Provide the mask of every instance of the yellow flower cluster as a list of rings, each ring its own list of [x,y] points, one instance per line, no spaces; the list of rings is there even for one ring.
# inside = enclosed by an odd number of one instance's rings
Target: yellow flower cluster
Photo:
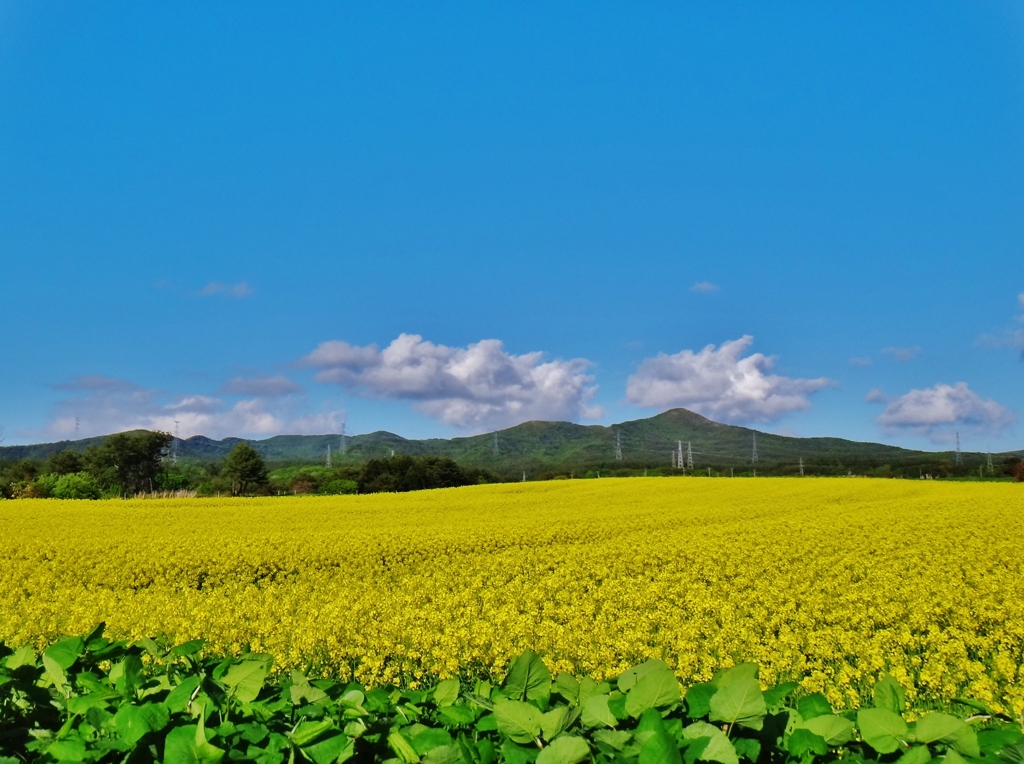
[[[103,620],[115,637],[162,635],[176,641],[204,637],[212,651],[238,651],[246,644],[275,656],[277,668],[299,667],[374,682],[414,683],[458,673],[499,673],[511,658],[530,647],[543,655],[551,670],[606,677],[653,656],[667,661],[684,683],[709,679],[715,669],[741,660],[759,663],[765,684],[800,676],[807,691],[822,691],[837,706],[855,705],[883,672],[893,673],[920,707],[970,695],[1019,716],[1024,712],[1024,492],[1016,485],[849,479],[700,479],[634,478],[497,485],[396,495],[77,502],[27,500],[0,502],[0,641],[44,643],[62,634],[84,633]]]

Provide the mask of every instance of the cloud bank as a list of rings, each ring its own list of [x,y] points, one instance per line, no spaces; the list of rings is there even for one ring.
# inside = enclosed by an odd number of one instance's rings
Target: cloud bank
[[[340,341],[324,342],[300,361],[300,365],[316,368],[315,381],[340,385],[350,392],[371,398],[412,400],[417,410],[448,425],[479,431],[513,425],[528,420],[574,420],[599,417],[602,411],[591,404],[596,388],[588,371],[592,364],[584,359],[546,360],[541,352],[513,355],[505,351],[501,340],[487,339],[462,347],[450,347],[425,341],[421,336],[403,333],[382,350],[376,345],[356,346]]]
[[[168,396],[158,390],[148,389],[126,380],[96,375],[78,377],[55,388],[73,394],[56,405],[55,416],[42,430],[22,434],[60,438],[85,437],[135,429],[157,430],[174,433],[176,425],[182,438],[200,435],[215,438],[234,436],[267,436],[284,432],[296,434],[338,433],[346,415],[341,410],[295,416],[287,403],[276,400],[284,386],[283,377],[252,380],[234,380],[224,387],[226,392],[248,390],[253,397],[230,403],[220,398],[201,394]],[[247,383],[263,383],[265,395],[252,394],[260,386]],[[80,425],[76,433],[76,417]]]
[[[197,292],[196,295],[205,297],[222,295],[238,299],[248,297],[254,293],[254,289],[247,282],[243,281],[235,284],[227,284],[219,282],[210,282]]]
[[[997,434],[1016,421],[1014,414],[994,400],[984,399],[969,389],[967,383],[959,382],[954,385],[938,384],[926,389],[914,389],[902,396],[889,400],[878,421],[887,434],[913,434],[926,436],[934,443],[947,443],[953,440],[957,431],[991,434]]]
[[[759,353],[743,356],[754,339],[749,334],[738,339],[725,342],[717,349],[710,344],[698,352],[684,350],[673,355],[662,354],[642,361],[636,373],[627,380],[627,399],[636,405],[653,408],[684,407],[719,421],[734,422],[771,422],[788,413],[809,408],[811,394],[836,384],[828,378],[798,379],[770,374],[774,360]]]

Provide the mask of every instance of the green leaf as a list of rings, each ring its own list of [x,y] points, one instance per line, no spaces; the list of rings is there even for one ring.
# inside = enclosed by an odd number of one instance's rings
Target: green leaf
[[[887,709],[877,708],[863,708],[858,711],[857,722],[863,740],[880,754],[887,754],[896,751],[907,737],[908,729],[907,724],[901,716]]]
[[[164,702],[170,711],[174,713],[179,713],[185,711],[193,692],[201,685],[201,679],[196,676],[190,676],[184,680],[167,695]]]
[[[317,764],[330,764],[336,761],[346,750],[350,750],[350,757],[354,752],[353,741],[346,735],[340,733],[328,737],[312,745],[302,747],[302,752]]]
[[[1008,725],[1000,729],[983,730],[977,734],[980,750],[985,754],[999,754],[1004,747],[1019,743],[1024,742],[1024,735],[1018,727]]]
[[[724,764],[738,764],[738,758],[736,750],[721,729],[709,723],[698,721],[683,729],[683,739],[691,743],[687,748],[688,755],[692,746],[696,759]]]
[[[823,738],[829,746],[834,747],[842,745],[852,739],[855,725],[847,719],[837,715],[824,715],[805,720],[799,723],[796,727],[806,729]]]
[[[245,703],[254,701],[259,694],[269,673],[271,658],[267,656],[258,654],[251,654],[232,664],[219,680],[221,684],[225,685],[236,700]]]
[[[424,764],[471,764],[463,748],[457,744],[442,746],[432,749],[423,759]]]
[[[509,698],[515,700],[527,699],[532,700],[545,700],[550,696],[551,684],[551,674],[540,658],[533,651],[526,651],[513,661],[503,684],[503,692]]]
[[[26,644],[21,646],[12,654],[6,657],[4,665],[11,670],[15,670],[21,667],[34,664],[36,656],[31,646]]]
[[[905,692],[902,686],[892,677],[885,674],[873,688],[873,703],[876,708],[883,708],[899,714],[903,713],[905,706]]]
[[[596,743],[605,745],[617,751],[622,751],[629,742],[633,734],[629,731],[609,730],[602,729],[593,732],[592,737]]]
[[[580,715],[580,711],[579,707],[559,706],[542,715],[541,727],[543,734],[545,740],[551,741],[560,734],[572,725]]]
[[[70,690],[64,670],[58,662],[50,656],[44,653],[42,657],[42,661],[45,669],[44,677],[50,680],[59,693],[65,696],[69,694]]]
[[[451,706],[458,698],[461,687],[460,681],[457,677],[441,681],[434,689],[433,694],[434,703],[439,707]]]
[[[711,721],[719,721],[742,726],[758,730],[762,728],[764,718],[767,714],[767,707],[758,682],[752,675],[740,675],[724,684],[720,683],[718,691],[712,696],[709,703],[710,709],[709,717]]]
[[[130,746],[134,746],[145,734],[163,729],[169,722],[169,709],[162,703],[147,703],[140,706],[124,705],[117,712],[114,717],[114,724],[119,738]]]
[[[518,745],[511,740],[506,739],[501,747],[502,758],[505,764],[527,764],[536,760],[538,753],[537,747],[526,747]]]
[[[332,720],[322,720],[320,721],[304,721],[299,723],[290,735],[291,740],[300,747],[308,745],[329,731],[336,728]]]
[[[820,716],[832,715],[834,712],[830,704],[822,694],[816,693],[800,699],[797,705],[797,710],[801,718],[805,720]]]
[[[649,673],[656,672],[665,672],[672,673],[670,667],[662,661],[657,659],[650,659],[628,670],[618,677],[617,682],[617,686],[620,692],[627,693],[641,677]]]
[[[554,740],[540,752],[537,758],[537,764],[577,764],[590,756],[590,750],[585,740],[577,736],[564,735]]]
[[[47,753],[59,761],[75,761],[79,762],[85,760],[86,750],[85,743],[80,739],[71,739],[67,740],[61,740],[50,744],[47,748]]]
[[[47,656],[64,670],[69,669],[81,654],[84,648],[84,640],[78,637],[63,640],[52,645],[45,650],[43,656]]]
[[[463,705],[450,705],[439,709],[437,715],[440,720],[447,725],[452,726],[458,726],[471,724],[476,720],[476,715],[471,707]]]
[[[758,673],[758,665],[751,663],[742,663],[729,668],[720,670],[713,677],[711,684],[720,689],[733,683],[739,681],[756,680]]]
[[[290,676],[291,680],[291,684],[289,687],[289,695],[293,704],[296,705],[317,703],[328,698],[327,693],[320,689],[310,684],[306,676],[302,673],[298,671],[292,671]]]
[[[981,756],[977,734],[967,723],[955,717],[942,713],[934,712],[925,715],[918,719],[914,728],[914,737],[917,742],[922,743],[941,742],[954,747],[960,753],[966,756],[976,758]]]
[[[184,657],[194,655],[200,651],[205,644],[205,640],[198,639],[183,643],[171,649],[169,654],[173,656]]]
[[[759,740],[748,738],[738,738],[731,741],[732,744],[738,756],[743,757],[752,762],[756,762],[760,756],[761,744]]]
[[[896,764],[928,764],[932,758],[929,748],[925,745],[918,745],[912,747],[908,750],[897,760]]]
[[[795,682],[786,682],[763,692],[766,706],[770,709],[777,707],[780,703],[794,691],[799,688],[799,684]]]
[[[694,720],[707,716],[710,711],[710,699],[717,691],[717,686],[710,683],[700,683],[692,685],[686,692],[685,697],[687,708],[687,715]]]
[[[954,750],[949,750],[939,761],[943,764],[967,764],[966,760]]]
[[[803,759],[808,752],[825,756],[828,752],[828,746],[822,737],[804,728],[796,728],[789,736],[786,742],[786,749],[793,758]]]
[[[638,729],[638,736],[642,731],[648,735],[640,748],[638,764],[682,764],[682,758],[676,743],[668,733],[657,709],[651,709],[642,715]]]
[[[579,701],[580,687],[580,683],[576,678],[569,674],[563,672],[559,674],[555,680],[553,690],[559,694],[569,702],[575,704]]]
[[[609,708],[609,695],[595,695],[587,699],[583,705],[582,712],[582,724],[586,727],[595,727],[603,725],[609,727],[617,727],[617,720]]]
[[[630,716],[637,718],[647,709],[669,705],[676,702],[680,699],[680,689],[678,681],[669,669],[662,663],[663,668],[656,668],[639,676],[628,692],[626,699],[625,710]]]
[[[172,729],[166,737],[164,747],[164,764],[215,764],[221,760],[224,755],[224,751],[208,743],[199,725],[187,725]]]
[[[441,729],[424,727],[410,736],[410,742],[414,750],[421,756],[436,748],[450,745],[454,742],[451,736],[447,731]]]
[[[420,760],[418,755],[409,742],[401,733],[396,731],[389,734],[387,741],[389,746],[404,764],[417,764]]]
[[[542,715],[537,708],[525,702],[509,700],[501,700],[494,704],[494,715],[498,730],[517,743],[532,743],[540,736]]]

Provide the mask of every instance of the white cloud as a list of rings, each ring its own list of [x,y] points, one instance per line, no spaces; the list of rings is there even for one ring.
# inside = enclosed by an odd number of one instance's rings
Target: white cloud
[[[871,389],[865,396],[864,400],[868,402],[887,402],[889,399],[881,389],[876,387]]]
[[[702,281],[692,284],[691,291],[699,293],[708,294],[717,292],[721,289],[719,286],[711,282],[706,281]]]
[[[54,418],[42,430],[22,432],[23,436],[61,438],[86,437],[136,429],[157,430],[174,433],[176,425],[182,438],[201,435],[217,439],[230,436],[268,436],[276,434],[317,434],[338,432],[345,412],[335,411],[295,417],[288,408],[276,405],[264,397],[257,396],[230,403],[216,397],[198,394],[171,397],[158,390],[147,389],[128,381],[99,376],[83,376],[56,387],[74,395],[57,403]],[[80,425],[76,432],[76,417]]]
[[[1022,312],[1024,312],[1024,292],[1023,292],[1018,295],[1018,301],[1019,307]]]
[[[902,396],[890,400],[877,421],[888,434],[912,433],[926,436],[935,443],[952,442],[956,431],[965,431],[997,434],[1015,421],[1014,414],[994,400],[982,398],[968,388],[966,383],[960,382],[954,385],[938,384],[930,388],[913,390]]]
[[[854,357],[849,359],[849,364],[860,367],[867,367],[871,366],[873,362],[870,356],[863,356],[861,357]]]
[[[275,397],[302,391],[301,386],[286,377],[279,376],[250,378],[236,377],[230,380],[221,388],[221,392],[232,394],[266,397]]]
[[[449,425],[478,431],[511,425],[528,420],[573,420],[600,416],[600,410],[590,405],[597,388],[592,385],[593,377],[587,373],[591,363],[584,359],[545,361],[541,352],[518,355],[507,354],[499,340],[482,340],[461,349],[425,341],[420,335],[402,334],[381,351],[376,345],[361,347],[338,341],[324,342],[299,363],[320,369],[314,378],[319,382],[338,384],[355,393],[375,398],[413,400],[418,410]]]
[[[886,347],[880,352],[890,355],[895,360],[900,363],[905,363],[910,361],[917,357],[921,352],[921,346],[914,346],[912,347]]]
[[[710,344],[697,353],[687,349],[673,355],[661,354],[643,361],[637,371],[627,382],[627,399],[638,406],[662,408],[679,406],[688,408],[716,420],[731,422],[772,421],[787,413],[810,408],[809,395],[835,384],[828,378],[796,379],[770,374],[774,359],[758,353],[742,357],[754,338],[747,334],[736,340],[725,342],[717,349]]]
[[[247,282],[243,281],[235,284],[229,284],[218,282],[211,282],[206,285],[195,294],[198,296],[213,296],[222,295],[237,298],[243,298],[251,296],[255,291]]]

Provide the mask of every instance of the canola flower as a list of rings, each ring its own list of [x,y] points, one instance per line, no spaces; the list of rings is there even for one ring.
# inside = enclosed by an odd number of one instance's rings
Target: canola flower
[[[798,676],[808,692],[823,692],[835,706],[855,706],[883,673],[893,674],[917,706],[942,705],[957,697],[974,697],[1016,717],[1024,713],[1024,495],[1019,486],[852,479],[697,479],[636,478],[515,484],[365,496],[67,502],[30,500],[0,502],[0,642],[41,645],[63,634],[84,633],[103,620],[112,635],[129,639],[158,634],[177,641],[204,637],[211,652],[238,652],[246,645],[274,656],[277,669],[303,668],[369,683],[415,684],[459,674],[499,675],[509,661],[528,647],[541,654],[551,670],[609,678],[651,657],[665,660],[684,684],[709,679],[716,669],[744,661],[759,663],[765,685]]]

